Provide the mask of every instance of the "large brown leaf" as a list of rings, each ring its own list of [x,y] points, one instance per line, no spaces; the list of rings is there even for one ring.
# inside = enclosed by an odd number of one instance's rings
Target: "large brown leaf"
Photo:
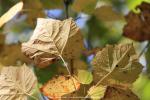
[[[22,44],[22,50],[29,58],[33,59],[36,64],[42,66],[46,66],[52,63],[53,60],[64,57],[64,58],[69,59],[71,59],[76,58],[80,56],[81,52],[84,48],[82,36],[79,30],[79,29],[75,23],[72,18],[67,19],[63,21],[51,19],[44,19],[40,18],[37,22],[37,25],[34,32],[32,36],[28,42]]]
[[[101,86],[94,87],[94,86],[89,89],[88,93],[91,99],[94,100],[139,100],[139,99],[130,89],[125,87],[121,85],[113,85],[107,86],[99,85]]]
[[[3,67],[2,71],[1,69],[0,78],[0,100],[27,100],[27,96],[30,96],[34,87],[35,87],[37,80],[34,74],[30,68],[29,68],[25,65],[24,65],[20,67],[9,66],[11,67]]]
[[[42,18],[46,16],[44,12],[44,7],[41,1],[39,0],[22,0],[24,4],[23,10],[24,9],[25,10],[24,13],[25,14],[27,15],[27,22],[31,27],[32,25],[32,27],[36,25],[36,19],[38,18]]]
[[[31,63],[31,62],[26,56],[25,57],[21,51],[21,45],[19,44],[14,44],[10,45],[5,45],[1,48],[0,49],[0,63],[6,66],[17,65],[19,65],[25,63]]]
[[[110,84],[110,81],[113,79],[120,82],[127,83],[131,83],[135,81],[141,72],[142,70],[142,65],[138,62],[138,58],[135,52],[134,48],[132,44],[126,44],[124,45],[121,44],[117,45],[108,45],[100,51],[98,52],[97,53],[92,62],[92,64],[94,68],[94,78],[95,82],[99,81],[100,80],[104,77],[107,76],[103,81],[102,83],[106,84]]]
[[[127,37],[137,41],[141,41],[150,40],[150,14],[149,12],[150,8],[150,4],[148,3],[143,2],[141,5],[137,6],[137,8],[139,8],[141,12],[138,14],[135,13],[131,11],[129,13],[126,17],[127,23],[124,28],[123,31],[123,35]]]

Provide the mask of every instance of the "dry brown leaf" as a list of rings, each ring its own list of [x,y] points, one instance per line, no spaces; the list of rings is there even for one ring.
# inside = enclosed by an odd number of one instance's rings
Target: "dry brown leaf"
[[[74,59],[66,61],[68,62],[68,66],[72,74],[78,75],[77,74],[77,73],[79,69],[83,70],[87,70],[88,69],[88,65],[83,61],[79,59]],[[63,75],[68,75],[68,73],[65,67],[66,66],[59,66],[58,69],[58,73],[59,73]]]
[[[87,50],[83,51],[83,54],[86,56],[95,55],[97,52],[102,50],[104,48],[100,47],[97,47],[90,50]]]
[[[2,25],[3,25],[14,17],[17,13],[21,11],[23,6],[23,2],[20,2],[18,3],[8,10],[5,14],[0,17],[0,27],[2,27]]]
[[[106,84],[110,84],[110,82],[109,80],[113,79],[120,82],[127,83],[133,83],[138,77],[142,70],[142,65],[138,62],[138,58],[135,52],[135,50],[133,46],[133,44],[127,44],[123,45],[119,44],[120,45],[108,45],[100,51],[97,53],[92,62],[92,64],[94,67],[94,79],[96,82],[103,78],[104,77],[108,74],[109,74],[103,81],[102,83]]]
[[[0,49],[1,49],[0,56],[0,63],[1,63],[6,66],[16,65],[20,65],[24,63],[31,63],[31,61],[26,57],[22,54],[21,49],[21,45],[17,44],[13,44],[15,45],[6,45],[1,48]]]
[[[130,89],[126,89],[118,87],[112,86],[107,86],[107,88],[104,96],[102,100],[141,100],[138,98],[139,97],[135,95]]]
[[[149,9],[150,11],[150,4],[148,3],[143,2],[141,5],[137,6],[137,8],[138,8],[142,11],[138,14],[137,14],[131,11],[129,13],[126,17],[127,24],[124,27],[123,31],[123,35],[127,37],[137,41],[141,41],[150,40],[150,16]]]
[[[76,0],[73,2],[72,9],[75,11],[80,12],[89,13],[87,14],[94,12],[94,10],[96,6],[97,0],[87,0],[89,1],[85,0]],[[81,5],[82,5],[82,6],[81,7]]]
[[[88,94],[92,100],[139,100],[139,99],[130,89],[125,87],[122,85],[114,85],[106,86],[100,85],[96,87],[94,87],[94,86],[89,89]]]
[[[24,8],[22,8],[26,11],[23,13],[27,14],[27,21],[29,25],[34,26],[36,25],[36,20],[37,18],[41,18],[45,17],[45,15],[43,5],[40,0],[22,0],[24,4]]]
[[[25,65],[18,67],[11,66],[9,67],[3,67],[2,71],[1,69],[0,78],[0,100],[27,100],[27,96],[30,96],[34,87],[35,87],[37,80],[34,74],[30,68],[29,68]]]
[[[71,93],[79,89],[80,88],[80,84],[74,77],[70,76],[59,76],[57,77],[56,77],[52,79],[44,85],[41,89],[41,90],[44,94],[44,95],[49,97],[50,98],[54,100],[60,99],[63,95]]]
[[[50,64],[51,64],[54,59],[62,58],[63,57],[68,59],[73,58],[79,57],[79,56],[84,48],[82,36],[79,30],[79,29],[75,23],[72,18],[67,19],[63,21],[51,19],[44,19],[40,18],[37,22],[37,25],[34,32],[32,36],[28,42],[22,44],[22,50],[25,54],[25,55],[29,56],[29,58],[33,59],[36,64],[40,66],[46,66]],[[80,48],[77,48],[78,47]]]
[[[117,11],[113,10],[113,7],[109,5],[106,5],[96,8],[95,12],[94,13],[94,14],[97,18],[98,19],[105,22],[106,21],[114,21],[123,20],[124,19],[123,15],[119,14]]]
[[[3,45],[5,42],[5,35],[4,34],[0,34],[0,45]]]

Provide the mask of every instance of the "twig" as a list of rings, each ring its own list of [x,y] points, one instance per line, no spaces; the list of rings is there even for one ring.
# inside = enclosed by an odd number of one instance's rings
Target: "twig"
[[[69,18],[69,6],[72,2],[72,0],[64,0],[65,10],[66,14],[66,18]]]
[[[148,47],[150,46],[150,40],[143,49],[139,55],[138,58],[140,58]]]

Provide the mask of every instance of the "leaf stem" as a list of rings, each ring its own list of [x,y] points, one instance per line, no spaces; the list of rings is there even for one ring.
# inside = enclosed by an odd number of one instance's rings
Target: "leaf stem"
[[[68,65],[65,61],[63,57],[60,55],[59,55],[63,62],[70,76],[72,76],[72,75],[69,69]],[[74,80],[71,78],[72,81],[74,86],[75,90],[77,90],[76,87]]]
[[[108,73],[102,78],[101,77],[101,81],[100,79],[94,87],[96,87],[106,78],[111,74],[113,70]],[[88,93],[85,97],[85,99],[88,98],[89,94]],[[114,67],[114,69],[115,69],[115,68]]]
[[[148,41],[148,42],[139,55],[138,58],[140,58],[148,47],[150,46],[150,41]]]
[[[68,65],[65,61],[63,57],[60,55],[59,56],[62,60],[70,76],[71,76],[71,73],[68,67]]]

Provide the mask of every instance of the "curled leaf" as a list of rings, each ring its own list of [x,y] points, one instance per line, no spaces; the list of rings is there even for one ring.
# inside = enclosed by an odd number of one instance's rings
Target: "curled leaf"
[[[98,52],[97,53],[92,62],[92,64],[94,67],[94,77],[95,81],[98,81],[107,75],[107,76],[103,81],[102,83],[106,83],[109,84],[111,83],[107,81],[111,81],[109,80],[113,79],[120,82],[127,83],[133,83],[137,78],[141,72],[142,70],[142,65],[138,62],[138,58],[135,52],[134,48],[132,44],[127,44],[123,45],[119,44],[120,45],[108,45],[100,51]]]
[[[41,89],[41,90],[43,93],[45,95],[52,99],[57,99],[62,97],[60,96],[64,96],[63,95],[71,93],[79,89],[80,88],[80,84],[76,79],[71,76],[59,76],[57,77],[56,77],[47,82]]]
[[[24,65],[20,67],[12,67],[14,66],[7,67],[3,67],[0,74],[0,100],[27,100],[27,97],[32,95],[32,91],[35,86],[37,82],[37,80],[34,74],[30,68],[29,68],[25,65]]]
[[[39,18],[37,22],[37,25],[32,36],[28,42],[22,44],[22,51],[23,51],[25,55],[34,60],[35,63],[40,66],[46,66],[50,64],[57,59],[58,59],[63,57],[68,59],[75,58],[80,56],[81,52],[84,48],[82,35],[81,34],[79,30],[79,29],[75,23],[72,18],[67,19],[63,21],[51,19],[45,19]],[[80,48],[75,48],[78,46]]]
[[[17,13],[21,11],[23,6],[23,2],[20,2],[18,3],[8,10],[5,14],[0,17],[0,27],[2,27],[2,25],[3,25],[14,17]]]

